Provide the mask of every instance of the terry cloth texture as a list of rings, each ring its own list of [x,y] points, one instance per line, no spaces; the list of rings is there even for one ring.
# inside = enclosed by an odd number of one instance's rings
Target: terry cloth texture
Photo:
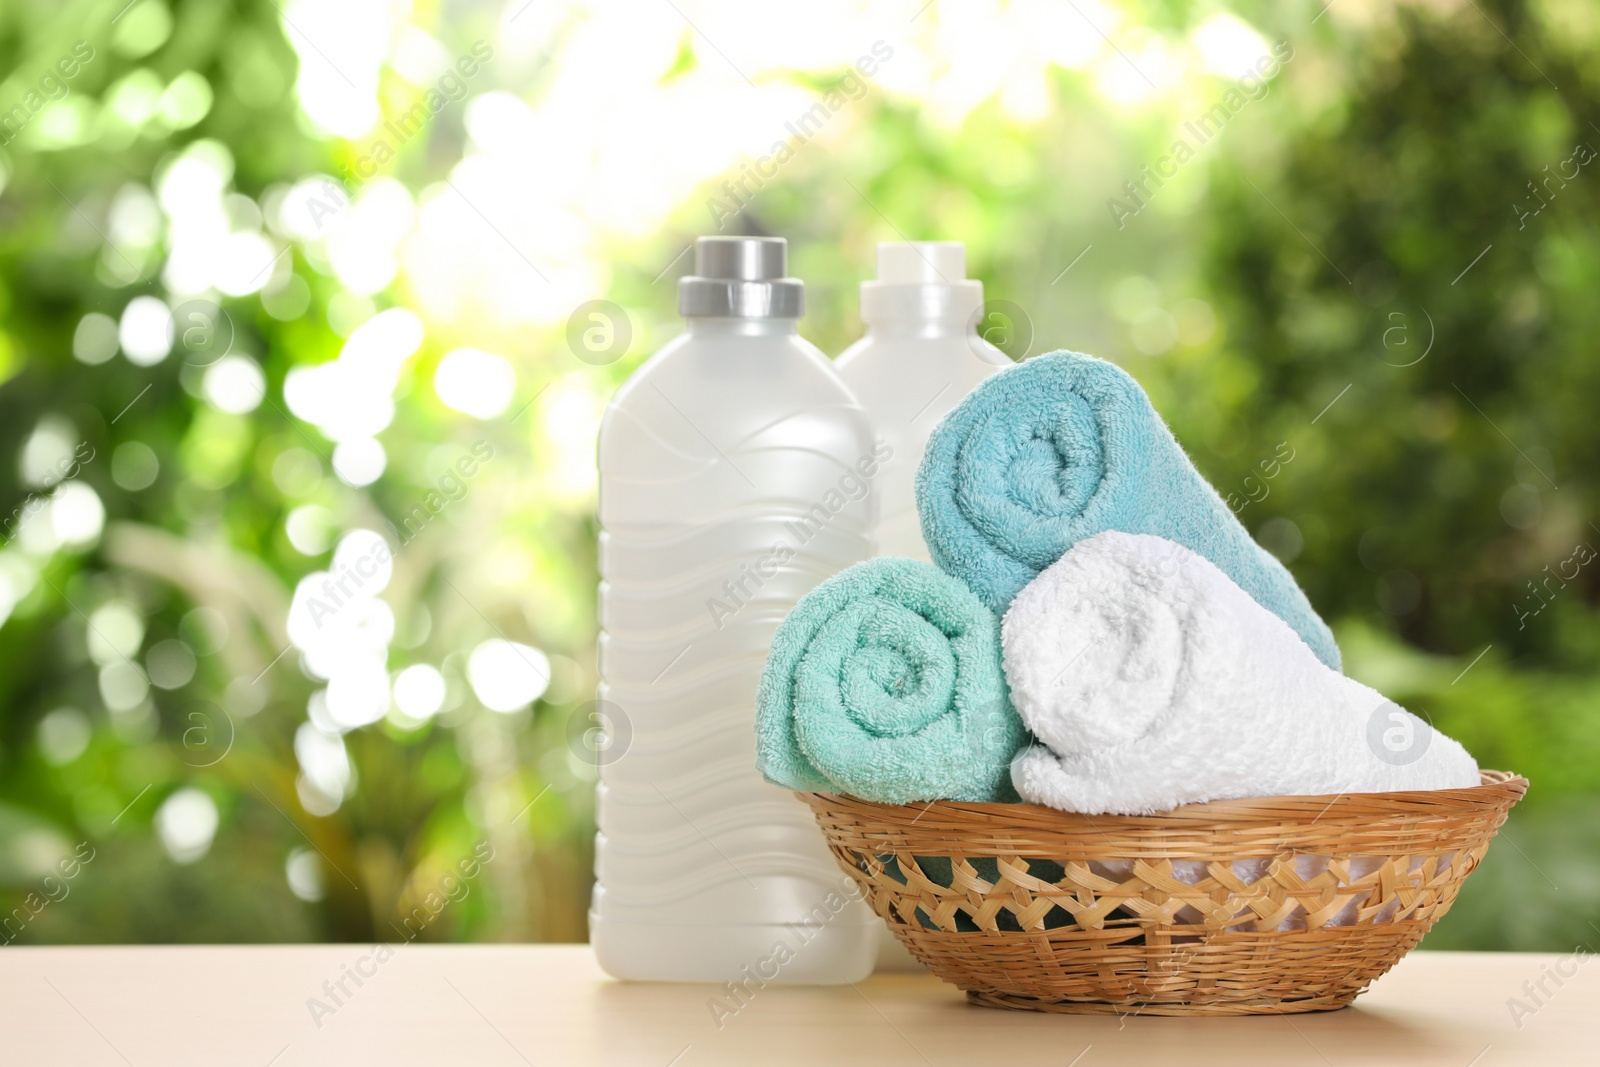
[[[1027,737],[1008,696],[1001,665],[999,620],[968,588],[929,564],[902,558],[882,557],[859,563],[824,582],[802,598],[776,632],[760,687],[756,721],[758,767],[769,781],[794,790],[845,793],[867,800],[900,804],[926,800],[1015,801],[1008,765]]]
[[[1107,532],[1081,542],[1016,596],[1003,622],[1005,669],[1020,717],[1040,742],[1018,756],[1011,771],[1022,798],[1064,810],[1093,814],[1154,814],[1188,803],[1269,795],[1306,795],[1469,787],[1479,784],[1478,767],[1461,745],[1375,691],[1323,665],[1281,619],[1261,607],[1211,561],[1156,536]]]
[[[1261,605],[1287,622],[1326,665],[1338,669],[1341,660],[1333,636],[1282,563],[1257,545],[1215,490],[1199,475],[1138,384],[1117,366],[1089,356],[1063,351],[1040,356],[989,377],[948,414],[933,433],[917,475],[916,494],[922,529],[935,564],[966,582],[996,613],[1002,613],[1020,590],[1080,540],[1107,530],[1157,535],[1186,546],[1216,564]]]

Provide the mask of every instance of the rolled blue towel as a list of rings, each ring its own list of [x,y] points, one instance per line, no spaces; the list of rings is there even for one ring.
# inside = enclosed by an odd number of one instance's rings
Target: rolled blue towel
[[[769,781],[794,790],[845,793],[867,800],[899,804],[930,800],[1016,801],[1008,765],[1029,738],[1010,700],[1002,668],[999,620],[962,582],[923,562],[882,556],[858,564],[829,579],[804,596],[776,632],[759,690],[756,721],[758,767]]]
[[[1262,605],[1288,623],[1324,664],[1338,670],[1341,656],[1331,633],[1283,564],[1257,545],[1218,494],[1194,468],[1137,383],[1118,367],[1087,355],[1062,351],[1037,357],[986,379],[944,418],[931,437],[915,481],[918,510],[931,557],[941,568],[965,581],[991,609],[1002,615],[1020,590],[1079,541],[1107,530],[1164,537],[1208,559]]]

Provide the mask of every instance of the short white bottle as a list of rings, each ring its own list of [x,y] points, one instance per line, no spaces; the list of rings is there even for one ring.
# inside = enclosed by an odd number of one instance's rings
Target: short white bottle
[[[877,247],[877,278],[860,283],[860,313],[867,334],[839,356],[834,365],[867,412],[876,438],[893,451],[875,478],[872,491],[878,502],[877,554],[931,560],[921,532],[914,496],[914,477],[933,429],[979,382],[1013,362],[976,332],[984,297],[981,281],[966,279],[964,247],[960,242],[885,242]],[[922,968],[885,926],[880,928],[878,971],[905,972]]]
[[[870,555],[873,505],[857,466],[875,466],[869,422],[824,355],[797,334],[804,287],[785,275],[786,243],[772,238],[700,238],[694,274],[679,282],[686,331],[646,362],[618,392],[604,415],[599,436],[600,710],[610,732],[598,788],[596,873],[589,931],[600,965],[623,979],[725,983],[844,983],[870,974],[877,953],[876,917],[852,892],[804,803],[762,780],[755,766],[753,704],[773,633],[795,602],[822,579]]]
[[[965,277],[964,246],[959,242],[885,242],[877,247],[877,278],[860,284],[860,313],[867,334],[838,357],[834,365],[867,413],[875,435],[893,451],[873,483],[878,503],[877,554],[931,560],[921,534],[914,496],[914,478],[933,428],[980,382],[1013,362],[976,332],[983,303],[983,283]]]

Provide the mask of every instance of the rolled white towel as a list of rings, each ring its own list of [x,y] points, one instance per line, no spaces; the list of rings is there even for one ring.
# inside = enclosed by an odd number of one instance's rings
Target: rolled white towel
[[[1026,748],[1012,763],[1012,780],[1023,799],[1065,810],[1093,814],[1152,814],[1192,802],[1274,795],[1310,795],[1477,786],[1477,764],[1461,745],[1373,690],[1325,666],[1282,618],[1263,608],[1210,561],[1177,544],[1155,536],[1105,532],[1080,542],[1026,586],[1010,606],[1003,623],[1004,665],[1016,708],[1041,744]]]

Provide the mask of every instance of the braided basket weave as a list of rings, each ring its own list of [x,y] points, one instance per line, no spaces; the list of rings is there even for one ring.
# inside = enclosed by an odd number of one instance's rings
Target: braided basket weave
[[[1343,1008],[1410,950],[1446,911],[1528,783],[1505,772],[1484,771],[1480,786],[1456,790],[1259,798],[1189,805],[1155,817],[1084,816],[1033,805],[943,802],[895,807],[822,792],[798,794],[811,806],[838,862],[856,880],[869,904],[917,959],[978,1004],[1054,1012],[1219,1015],[1292,1013]]]

